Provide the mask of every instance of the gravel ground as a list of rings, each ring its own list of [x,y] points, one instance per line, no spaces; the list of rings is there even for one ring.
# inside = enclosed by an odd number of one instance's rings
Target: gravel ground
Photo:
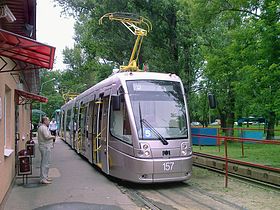
[[[195,167],[193,167],[193,176],[188,183],[190,185],[206,191],[211,194],[232,202],[237,204],[245,209],[280,209],[280,190],[274,189],[261,185],[248,182],[234,178],[229,178],[228,188],[223,187],[225,184],[224,175],[209,171],[208,170]]]

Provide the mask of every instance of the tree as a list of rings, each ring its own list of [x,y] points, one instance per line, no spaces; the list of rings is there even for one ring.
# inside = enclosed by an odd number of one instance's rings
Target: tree
[[[82,84],[89,87],[110,75],[111,69],[127,63],[134,43],[135,37],[120,24],[108,21],[100,27],[98,21],[101,16],[108,12],[118,11],[135,13],[150,19],[154,27],[152,31],[144,40],[139,60],[140,65],[147,62],[151,71],[176,73],[181,77],[186,88],[191,109],[197,111],[191,115],[202,121],[207,121],[208,106],[206,102],[206,95],[210,92],[216,94],[218,103],[218,111],[223,128],[233,128],[235,117],[252,115],[267,116],[269,128],[273,128],[275,120],[279,111],[279,83],[277,79],[279,75],[279,5],[274,0],[251,0],[247,1],[241,0],[181,0],[173,1],[163,0],[155,1],[125,0],[109,1],[87,0],[83,1],[73,0],[56,0],[55,2],[64,8],[66,14],[76,17],[75,34],[76,44],[73,49],[65,49],[64,54],[68,68],[62,78],[63,82],[71,91],[82,90]],[[269,132],[267,138],[273,138],[273,133]],[[234,135],[231,131],[226,135]],[[199,102],[199,106],[194,105]]]
[[[131,34],[122,24],[105,20],[103,25],[100,26],[98,22],[99,18],[109,11],[110,12],[119,11],[133,13],[146,17],[151,20],[154,27],[152,31],[144,40],[139,59],[140,67],[142,67],[143,63],[147,63],[151,71],[175,73],[179,75],[188,89],[185,90],[190,91],[195,79],[194,66],[196,66],[196,59],[194,59],[197,49],[194,43],[195,39],[190,28],[187,14],[188,10],[182,6],[180,2],[163,0],[157,1],[142,1],[136,0],[125,1],[121,0],[117,1],[96,1],[56,0],[55,2],[64,8],[65,13],[74,16],[77,20],[75,27],[76,34],[75,38],[77,45],[81,50],[84,60],[83,66],[78,66],[77,71],[85,71],[83,67],[84,65],[88,64],[89,74],[105,76],[94,80],[96,82],[109,75],[103,72],[103,68],[110,69],[127,63],[136,37]],[[72,62],[72,64],[78,63],[80,59],[70,55]],[[102,64],[100,65],[95,65],[93,69],[91,64]],[[78,59],[77,62],[72,59]],[[67,50],[65,55],[67,58]]]
[[[49,118],[53,117],[54,111],[62,106],[64,102],[62,96],[59,92],[58,85],[61,77],[61,73],[58,71],[51,71],[41,70],[40,73],[41,83],[40,88],[40,92],[39,94],[43,96],[48,98],[48,100],[47,104],[43,103],[41,105],[42,111],[46,113]],[[35,101],[32,105],[32,109],[40,109],[40,103]],[[33,122],[38,123],[39,121],[39,116],[33,116],[32,119]]]
[[[202,1],[188,1],[191,11],[192,22],[198,33],[203,41],[200,45],[202,54],[204,59],[207,64],[203,72],[204,80],[208,81],[209,88],[216,92],[219,104],[218,108],[221,118],[224,127],[233,127],[234,112],[238,112],[238,115],[259,113],[268,116],[268,126],[270,129],[274,125],[277,101],[274,96],[279,88],[279,82],[274,81],[279,72],[279,57],[275,56],[279,51],[279,39],[276,38],[279,33],[279,7],[277,13],[277,5],[275,1],[238,1],[234,0],[212,1],[200,0]],[[272,138],[271,134],[266,137]]]

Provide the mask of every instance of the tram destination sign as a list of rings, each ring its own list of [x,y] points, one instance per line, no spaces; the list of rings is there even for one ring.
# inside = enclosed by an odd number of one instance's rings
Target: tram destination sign
[[[133,91],[144,91],[157,92],[174,91],[174,84],[171,83],[167,84],[160,84],[148,82],[143,82],[143,81],[141,82],[137,82],[133,83]]]

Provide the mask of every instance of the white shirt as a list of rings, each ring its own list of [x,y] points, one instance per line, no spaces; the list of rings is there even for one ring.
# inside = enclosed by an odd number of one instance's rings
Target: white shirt
[[[49,131],[47,126],[44,124],[42,124],[38,129],[38,141],[39,145],[47,145],[52,144],[54,138],[55,137],[51,135],[50,131]]]
[[[51,121],[49,124],[49,130],[53,131],[57,130],[57,125],[56,121]]]

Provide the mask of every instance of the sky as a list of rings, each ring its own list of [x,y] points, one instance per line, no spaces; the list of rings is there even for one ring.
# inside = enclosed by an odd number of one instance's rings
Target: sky
[[[52,0],[37,0],[37,26],[36,24],[37,31],[36,33],[37,37],[37,41],[51,46],[56,47],[54,69],[61,69],[61,70],[66,68],[66,66],[63,62],[63,57],[62,52],[65,47],[73,47],[74,43],[73,37],[74,35],[74,19],[61,14],[62,9],[59,7],[54,7],[54,4]]]

